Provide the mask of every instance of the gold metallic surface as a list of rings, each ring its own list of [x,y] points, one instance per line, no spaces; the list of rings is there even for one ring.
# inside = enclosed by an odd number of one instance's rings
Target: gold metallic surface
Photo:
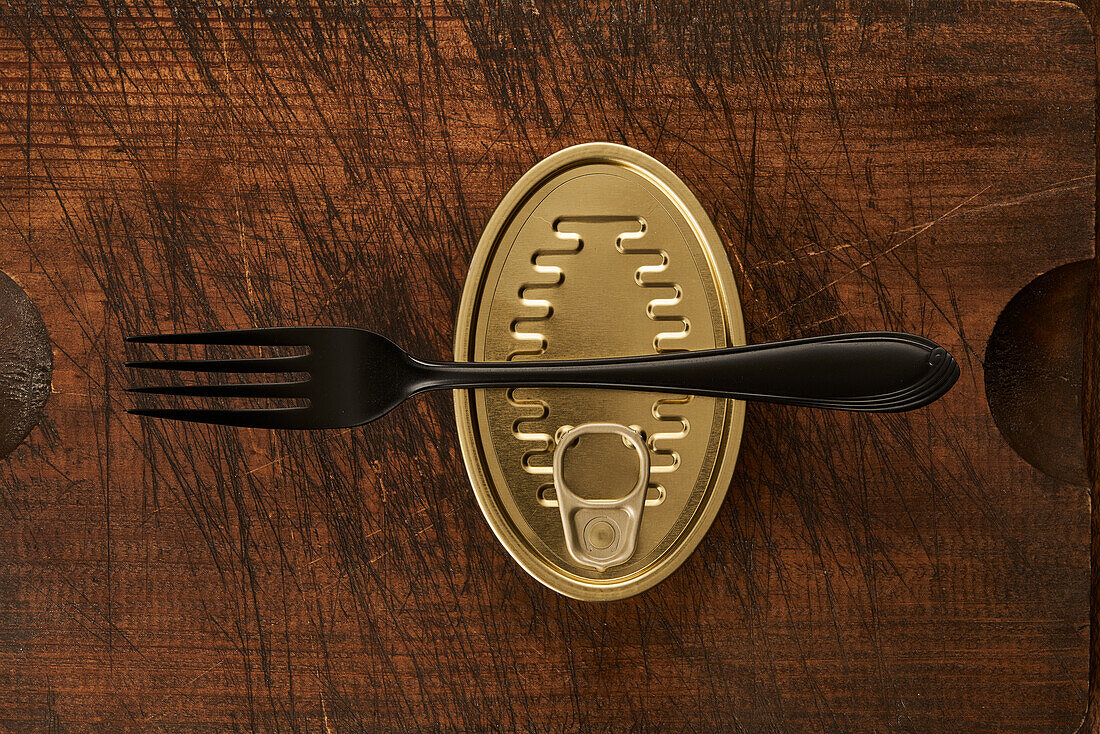
[[[623,564],[633,556],[650,480],[650,449],[638,431],[615,423],[587,423],[568,430],[558,436],[553,456],[553,478],[557,504],[568,551],[573,560],[582,567],[603,571],[610,567]],[[564,469],[565,454],[585,436],[616,436],[635,451],[638,458],[636,481],[630,491],[614,498],[579,496],[572,491]]]
[[[460,305],[456,331],[455,360],[488,361],[593,358],[712,348],[746,343],[740,305],[728,260],[714,227],[691,192],[669,169],[645,154],[624,146],[596,142],[565,149],[538,163],[507,193],[486,227],[473,258]],[[562,594],[585,600],[612,600],[636,594],[665,578],[690,554],[710,526],[730,483],[743,428],[744,404],[738,401],[615,390],[562,388],[455,390],[460,443],[477,500],[491,527],[511,555],[535,578]],[[552,460],[556,438],[570,427],[592,422],[617,423],[640,430],[651,452],[650,483],[634,554],[624,563],[601,571],[580,566],[568,554],[554,491]],[[625,446],[583,451],[581,442],[571,453],[567,470],[573,491],[591,498],[623,495],[607,486],[630,487],[638,460]]]

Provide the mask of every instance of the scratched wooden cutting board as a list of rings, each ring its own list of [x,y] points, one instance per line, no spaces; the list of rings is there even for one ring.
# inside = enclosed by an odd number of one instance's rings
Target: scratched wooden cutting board
[[[871,3],[542,4],[416,3],[387,7],[356,3],[9,4],[0,15],[0,263],[38,303],[54,344],[55,374],[45,422],[0,467],[0,728],[64,730],[529,731],[1069,731],[1082,718],[1087,676],[1088,494],[1045,476],[1018,459],[995,429],[985,401],[981,360],[997,314],[1018,288],[1055,265],[1092,255],[1094,70],[1089,29],[1076,9],[1058,3]],[[352,324],[383,331],[422,357],[448,358],[458,297],[474,245],[497,201],[530,165],[560,148],[593,139],[627,143],[661,160],[685,180],[714,219],[737,275],[750,342],[860,329],[907,329],[936,339],[959,357],[964,373],[951,395],[925,411],[895,416],[851,416],[751,405],[735,481],[711,532],[686,564],[659,587],[631,600],[598,606],[562,598],[528,578],[497,543],[477,509],[459,455],[449,395],[422,397],[366,429],[286,434],[145,422],[128,416],[122,336],[136,332],[298,324]]]

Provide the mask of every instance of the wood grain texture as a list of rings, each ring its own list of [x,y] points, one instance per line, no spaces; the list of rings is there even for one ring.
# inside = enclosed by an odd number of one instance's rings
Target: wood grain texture
[[[47,419],[0,468],[0,728],[20,730],[564,731],[1066,731],[1082,719],[1087,686],[1089,496],[1025,465],[996,432],[983,397],[982,351],[1001,307],[1035,275],[1093,253],[1095,64],[1088,27],[1078,10],[1058,3],[605,4],[106,3],[9,4],[0,15],[0,265],[35,298],[55,343],[55,374]],[[656,157],[682,176],[712,215],[738,276],[751,342],[865,328],[914,330],[945,344],[962,362],[963,378],[945,401],[904,416],[847,416],[768,406],[751,408],[736,478],[715,525],[694,556],[666,582],[640,597],[602,606],[562,599],[528,579],[491,536],[466,484],[447,396],[426,396],[364,430],[279,434],[137,421],[125,415],[122,335],[144,331],[344,322],[383,331],[423,357],[448,357],[455,309],[471,251],[497,200],[530,165],[558,148],[592,139],[627,143]]]

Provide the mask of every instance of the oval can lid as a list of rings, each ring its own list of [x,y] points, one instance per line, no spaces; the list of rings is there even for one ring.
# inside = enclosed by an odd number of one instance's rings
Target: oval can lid
[[[456,361],[495,361],[610,357],[741,345],[746,343],[740,303],[728,259],[714,226],[686,185],[660,162],[630,147],[607,143],[590,143],[567,148],[537,163],[511,188],[493,214],[475,251],[460,304],[456,330]],[[497,388],[454,391],[461,449],[478,504],[498,539],[528,573],[559,593],[582,600],[605,601],[632,596],[663,580],[689,556],[711,525],[730,483],[742,435],[745,407],[741,401],[618,390],[563,388]],[[624,562],[602,569],[579,562],[567,545],[555,489],[553,458],[559,436],[586,423],[618,424],[638,433],[649,450],[649,480],[632,553]],[[573,491],[597,503],[626,495],[638,480],[638,459],[622,440],[606,436],[587,437],[570,448],[562,469]],[[599,517],[600,543],[612,542],[617,534]]]

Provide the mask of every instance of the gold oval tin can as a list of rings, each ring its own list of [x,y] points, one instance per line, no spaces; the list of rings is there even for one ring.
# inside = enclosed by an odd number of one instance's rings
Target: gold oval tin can
[[[456,332],[456,361],[545,360],[612,357],[742,345],[745,340],[740,304],[730,265],[713,224],[686,185],[662,163],[634,149],[616,144],[594,143],[569,147],[539,162],[513,186],[493,214],[476,248],[460,304]],[[559,593],[582,600],[603,601],[624,598],[648,589],[669,575],[690,555],[710,526],[730,484],[742,434],[745,410],[741,401],[618,390],[566,388],[495,388],[454,391],[461,449],[477,501],[496,536],[527,573]],[[637,493],[636,510],[612,499],[644,480],[644,504]],[[609,441],[585,447],[573,435],[600,433]],[[569,514],[558,501],[557,488],[568,486]],[[631,445],[648,449],[640,466]],[[563,436],[577,447],[560,445]]]

